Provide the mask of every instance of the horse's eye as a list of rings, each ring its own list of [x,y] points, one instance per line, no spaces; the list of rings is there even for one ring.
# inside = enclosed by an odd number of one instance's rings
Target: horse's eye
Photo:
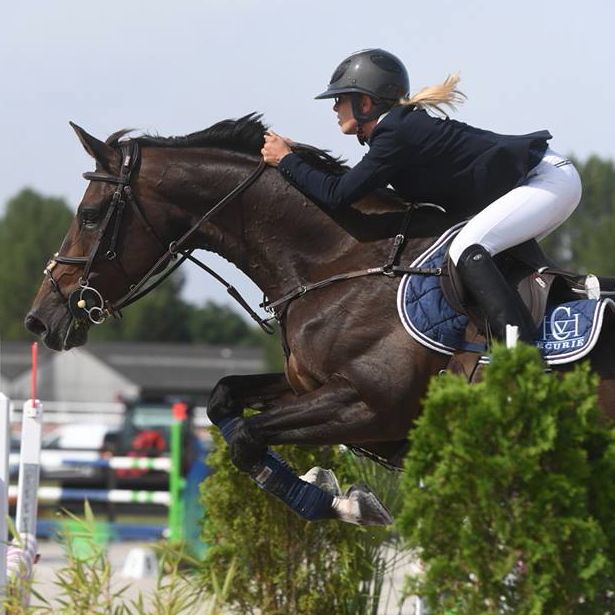
[[[85,208],[80,211],[80,215],[81,225],[86,228],[90,229],[95,228],[98,224],[100,218],[99,209]]]

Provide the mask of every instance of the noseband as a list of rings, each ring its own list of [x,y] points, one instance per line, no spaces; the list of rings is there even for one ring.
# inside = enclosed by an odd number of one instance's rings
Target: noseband
[[[85,172],[82,177],[90,181],[99,181],[116,185],[111,202],[97,234],[95,242],[87,256],[65,256],[57,252],[48,263],[44,271],[54,291],[59,294],[67,305],[75,323],[85,323],[100,324],[110,316],[121,317],[121,309],[134,302],[155,288],[187,259],[198,265],[226,286],[227,290],[258,323],[266,332],[273,332],[271,326],[260,318],[230,284],[192,255],[192,249],[182,248],[199,228],[228,203],[255,182],[265,169],[265,164],[262,160],[255,171],[218,202],[179,238],[168,244],[161,238],[147,219],[135,198],[131,186],[131,179],[140,159],[140,150],[138,140],[121,141],[122,161],[119,176],[97,172]],[[142,224],[161,246],[163,253],[151,268],[137,283],[131,284],[128,293],[114,303],[104,299],[99,291],[89,284],[95,260],[100,251],[101,245],[110,230],[109,244],[104,256],[109,261],[116,260],[119,231],[127,203],[131,207]],[[57,264],[74,265],[84,267],[79,280],[79,286],[66,297],[53,275],[53,269]]]

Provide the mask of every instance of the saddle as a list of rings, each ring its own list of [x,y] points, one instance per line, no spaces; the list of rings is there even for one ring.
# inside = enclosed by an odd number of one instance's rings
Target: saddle
[[[597,300],[606,295],[615,295],[615,278],[591,275],[583,275],[562,270],[544,253],[536,240],[529,240],[497,255],[494,259],[507,280],[516,289],[530,313],[537,328],[543,320],[549,305],[559,304],[586,298]],[[454,309],[467,316],[476,329],[472,334],[490,335],[485,320],[466,291],[456,270],[450,259],[446,258],[444,263],[440,283],[444,297]]]
[[[569,364],[586,356],[598,341],[606,312],[611,318],[615,313],[615,278],[583,275],[562,270],[546,256],[536,241],[532,240],[499,254],[495,259],[505,277],[521,295],[537,327],[534,342],[547,366]],[[489,362],[489,344],[491,337],[487,322],[464,289],[460,279],[448,258],[448,247],[463,225],[461,223],[447,230],[424,252],[412,262],[412,267],[431,271],[435,267],[441,269],[441,275],[418,275],[410,273],[403,277],[398,288],[397,305],[399,317],[408,334],[426,348],[452,357],[453,371],[461,371],[472,381],[479,363]]]

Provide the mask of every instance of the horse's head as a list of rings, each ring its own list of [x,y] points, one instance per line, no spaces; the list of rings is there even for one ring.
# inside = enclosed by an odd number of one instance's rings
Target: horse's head
[[[137,295],[143,278],[164,268],[172,259],[167,250],[169,241],[161,230],[166,228],[166,220],[162,219],[166,208],[152,206],[160,197],[146,188],[147,182],[136,182],[135,178],[140,166],[138,142],[118,140],[128,131],[117,132],[105,142],[99,141],[77,126],[72,125],[85,149],[96,160],[96,172],[83,174],[90,181],[73,221],[57,253],[51,257],[44,271],[45,279],[25,320],[26,328],[40,337],[47,346],[56,350],[68,349],[85,343],[89,326],[103,322],[107,316],[119,314],[119,309]]]

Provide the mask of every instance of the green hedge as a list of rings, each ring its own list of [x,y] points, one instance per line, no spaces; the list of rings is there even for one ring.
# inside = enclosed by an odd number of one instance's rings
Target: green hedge
[[[407,458],[402,483],[403,509],[397,524],[409,548],[418,550],[425,565],[425,576],[410,580],[409,590],[422,594],[435,614],[455,612],[460,615],[507,613],[558,615],[589,614],[604,615],[615,612],[615,552],[615,435],[611,426],[602,419],[596,405],[596,379],[585,365],[563,375],[547,374],[536,350],[523,344],[514,350],[496,348],[481,383],[468,385],[463,378],[447,375],[433,380],[422,415],[411,435],[411,450]]]

